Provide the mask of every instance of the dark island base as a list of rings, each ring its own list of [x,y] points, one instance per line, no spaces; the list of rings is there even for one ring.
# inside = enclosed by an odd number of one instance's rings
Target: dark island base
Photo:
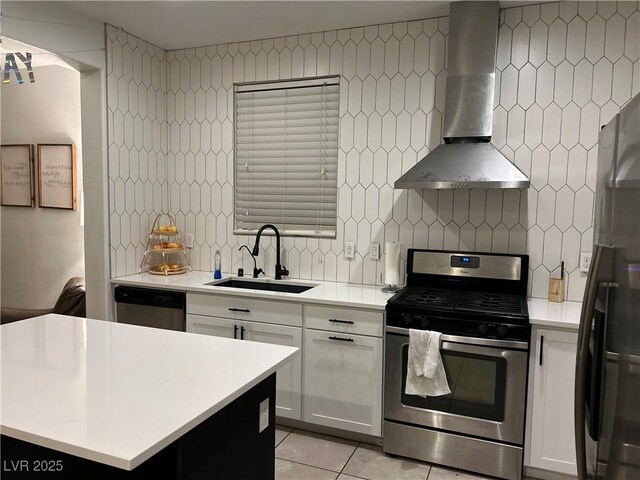
[[[217,413],[200,424],[133,470],[128,471],[50,449],[2,435],[0,446],[2,465],[0,476],[4,479],[85,479],[99,480],[103,479],[188,480],[203,479],[273,480],[275,473],[275,373]],[[269,398],[269,426],[259,434],[259,404]],[[59,465],[63,466],[61,471],[54,471]],[[41,468],[38,472],[34,471],[37,465]]]

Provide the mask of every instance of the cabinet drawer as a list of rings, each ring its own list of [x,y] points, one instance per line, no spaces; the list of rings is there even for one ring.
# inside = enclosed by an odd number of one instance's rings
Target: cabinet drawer
[[[218,317],[222,317],[261,322],[294,326],[302,326],[302,305],[290,302],[282,302],[262,300],[251,298],[212,294],[187,294],[187,313]]]
[[[305,305],[305,326],[308,328],[345,333],[382,337],[383,336],[384,324],[383,312],[377,311],[313,305]]]

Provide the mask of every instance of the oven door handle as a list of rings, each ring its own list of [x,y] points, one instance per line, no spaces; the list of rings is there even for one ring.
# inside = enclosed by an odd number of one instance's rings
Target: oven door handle
[[[471,337],[453,335],[441,334],[441,341],[445,342],[483,346],[502,348],[507,348],[519,350],[528,350],[528,342],[521,341],[505,340]],[[409,336],[409,329],[390,326],[386,326],[386,332]]]

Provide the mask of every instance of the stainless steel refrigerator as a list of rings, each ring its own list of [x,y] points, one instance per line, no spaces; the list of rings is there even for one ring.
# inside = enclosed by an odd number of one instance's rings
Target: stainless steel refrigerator
[[[584,297],[578,343],[575,392],[575,425],[578,475],[579,479],[640,480],[640,94],[631,100],[612,121],[601,130],[599,138],[594,233],[594,249]]]

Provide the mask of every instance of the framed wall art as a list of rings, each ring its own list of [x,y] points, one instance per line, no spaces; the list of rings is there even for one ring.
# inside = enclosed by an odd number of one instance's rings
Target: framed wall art
[[[35,198],[33,168],[33,145],[29,144],[12,144],[0,146],[0,161],[1,165],[0,172],[0,189],[1,205],[6,206],[14,206],[35,207]]]
[[[39,200],[39,206],[45,208],[53,208],[77,210],[77,189],[76,150],[74,144],[38,144],[37,149],[38,160]]]

